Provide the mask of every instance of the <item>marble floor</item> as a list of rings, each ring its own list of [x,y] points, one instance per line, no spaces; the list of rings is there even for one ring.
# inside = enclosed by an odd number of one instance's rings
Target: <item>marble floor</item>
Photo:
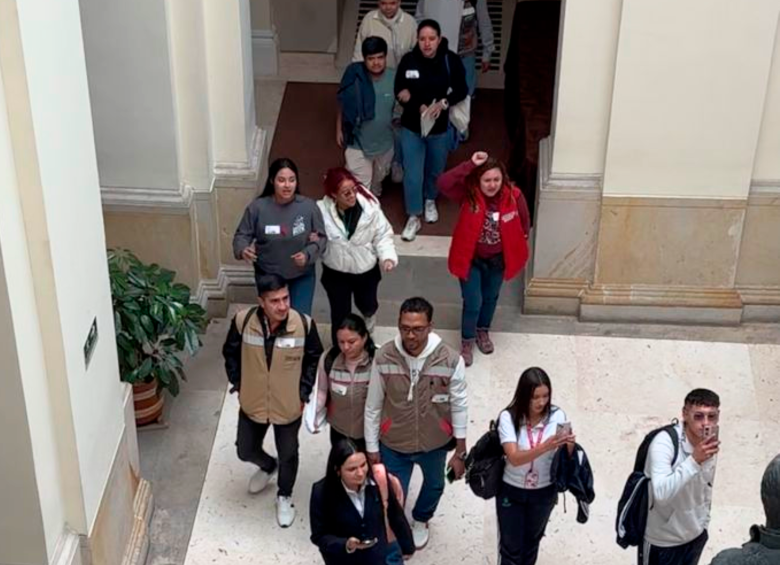
[[[767,462],[780,451],[780,346],[772,345],[531,334],[495,334],[497,352],[491,356],[478,355],[468,374],[470,401],[470,444],[482,434],[488,423],[509,400],[521,370],[534,364],[545,368],[553,379],[553,401],[567,411],[581,443],[588,453],[595,473],[597,495],[588,525],[577,524],[574,500],[567,496],[567,513],[562,503],[556,507],[540,551],[539,565],[550,565],[570,561],[584,565],[634,564],[635,556],[614,543],[614,516],[617,499],[643,433],[679,415],[685,393],[698,386],[712,388],[722,397],[721,451],[716,479],[710,539],[702,564],[708,563],[718,550],[744,542],[750,524],[763,521],[759,493],[760,479]],[[299,514],[293,526],[285,531],[276,526],[273,502],[275,485],[255,497],[245,491],[253,468],[237,459],[234,446],[238,403],[235,395],[226,395],[186,558],[186,565],[283,563],[290,565],[321,563],[316,547],[309,542],[308,499],[312,483],[323,476],[328,446],[327,434],[313,436],[301,430],[301,464],[294,498]],[[493,504],[474,497],[462,481],[448,486],[431,526],[431,542],[409,562],[421,565],[460,563],[495,564],[496,528]],[[389,340],[395,330],[380,327],[377,337]],[[441,333],[448,343],[456,344],[457,334],[447,331]],[[411,492],[413,498],[420,477],[416,474]],[[265,445],[272,452],[272,442],[268,437]]]

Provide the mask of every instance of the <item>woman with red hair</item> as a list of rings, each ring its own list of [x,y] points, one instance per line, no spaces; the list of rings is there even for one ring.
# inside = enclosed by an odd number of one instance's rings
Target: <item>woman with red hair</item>
[[[373,334],[378,306],[377,293],[382,271],[390,271],[398,264],[398,258],[394,244],[392,227],[386,218],[375,196],[359,183],[353,174],[343,167],[328,169],[324,181],[325,197],[317,203],[323,215],[328,244],[323,256],[323,269],[321,281],[330,302],[333,345],[337,345],[335,330],[351,310],[353,295],[356,306],[366,321],[369,332]]]
[[[448,261],[449,271],[459,279],[463,296],[461,353],[466,366],[473,364],[473,348],[475,344],[483,354],[491,354],[494,348],[489,332],[503,281],[512,279],[521,272],[528,258],[527,238],[530,227],[530,218],[526,202],[520,190],[510,183],[504,164],[480,151],[473,154],[471,159],[442,174],[438,181],[440,191],[446,196],[461,202],[460,213],[452,239]]]

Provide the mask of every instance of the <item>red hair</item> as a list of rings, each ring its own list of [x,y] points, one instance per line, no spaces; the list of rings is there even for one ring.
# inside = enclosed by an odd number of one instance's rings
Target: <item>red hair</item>
[[[340,185],[347,180],[352,181],[355,185],[357,191],[370,201],[377,202],[376,197],[370,191],[366,189],[350,171],[343,167],[329,168],[324,178],[323,183],[326,195],[334,199],[338,192]]]

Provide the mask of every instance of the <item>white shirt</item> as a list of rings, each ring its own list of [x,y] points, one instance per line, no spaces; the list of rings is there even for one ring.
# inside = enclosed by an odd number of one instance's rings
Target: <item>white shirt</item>
[[[511,465],[507,460],[503,477],[504,482],[517,488],[532,488],[526,485],[526,478],[533,465],[533,471],[539,475],[536,489],[547,487],[552,483],[550,471],[555,454],[555,450],[544,453],[532,462],[518,466]],[[514,426],[511,414],[505,410],[500,413],[498,430],[501,443],[516,443],[521,451],[531,450],[531,444],[529,440],[527,426],[521,423],[518,433]],[[532,428],[534,447],[556,434],[557,430],[557,424],[567,422],[566,416],[563,410],[553,406],[550,413],[547,417]],[[542,431],[541,440],[537,442],[540,430]]]
[[[385,393],[384,382],[375,359],[372,369],[364,416],[364,429],[367,452],[379,452],[379,440],[380,424],[384,403]],[[465,365],[461,356],[451,379],[448,387],[453,435],[456,439],[465,439],[467,434],[468,414],[468,401],[466,380]],[[428,343],[422,352],[416,357],[409,355],[404,348],[399,334],[394,341],[397,349],[403,356],[410,370],[410,385],[407,395],[408,402],[413,400],[415,388],[419,380],[419,375],[427,359],[441,342],[441,337],[432,331],[428,337]]]
[[[362,519],[364,517],[365,505],[365,492],[366,488],[364,483],[358,491],[354,491],[348,488],[342,481],[342,484],[350,500]]]
[[[672,547],[688,543],[700,535],[709,526],[712,497],[712,486],[714,479],[717,458],[712,458],[699,465],[692,456],[693,450],[680,422],[676,427],[679,440],[679,450],[677,459],[673,462],[674,448],[670,435],[664,431],[655,437],[650,445],[645,466],[645,473],[650,479],[650,508],[644,538],[651,544],[658,547]]]

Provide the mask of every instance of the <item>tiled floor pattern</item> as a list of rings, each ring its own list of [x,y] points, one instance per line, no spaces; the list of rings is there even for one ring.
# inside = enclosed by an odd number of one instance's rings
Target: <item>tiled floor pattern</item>
[[[495,336],[497,353],[488,357],[478,355],[468,374],[470,401],[469,442],[475,441],[511,396],[519,373],[528,366],[539,365],[552,375],[554,401],[568,412],[580,443],[586,448],[595,471],[597,496],[588,525],[577,524],[574,502],[569,496],[567,513],[561,503],[555,510],[542,545],[539,565],[552,565],[569,561],[584,565],[626,564],[635,562],[635,556],[615,545],[613,528],[616,500],[644,432],[678,415],[685,393],[699,385],[714,389],[722,396],[722,448],[716,480],[710,540],[702,563],[707,563],[718,550],[744,542],[749,525],[762,520],[758,485],[765,465],[780,449],[780,346],[577,336],[525,334],[499,334]],[[301,430],[301,465],[294,497],[299,517],[289,530],[276,527],[273,503],[275,485],[256,497],[248,495],[245,488],[254,468],[237,460],[234,446],[238,403],[234,395],[226,397],[186,559],[187,565],[284,563],[290,565],[321,563],[315,546],[309,542],[308,499],[312,483],[323,476],[328,448],[327,434],[313,436]],[[422,565],[460,563],[495,564],[496,529],[493,503],[480,500],[461,482],[447,488],[431,527],[431,543],[409,562]],[[380,328],[378,337],[389,339],[395,330]],[[450,344],[458,337],[452,332],[441,332]],[[265,446],[272,451],[271,436]]]

